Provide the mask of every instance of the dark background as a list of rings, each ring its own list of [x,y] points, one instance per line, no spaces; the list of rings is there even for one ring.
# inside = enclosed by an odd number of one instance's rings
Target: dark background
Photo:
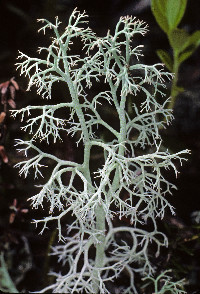
[[[121,15],[133,15],[147,22],[149,26],[149,33],[143,38],[144,50],[144,62],[152,64],[160,61],[156,54],[156,49],[164,49],[171,52],[167,38],[157,24],[151,12],[149,0],[106,0],[102,1],[88,0],[14,0],[0,1],[0,84],[14,77],[21,89],[16,93],[16,107],[18,108],[39,102],[39,98],[35,91],[26,93],[27,79],[19,76],[15,66],[18,50],[30,56],[35,56],[37,48],[48,43],[48,37],[37,33],[39,26],[35,19],[46,18],[52,21],[56,15],[62,22],[67,24],[68,17],[76,6],[81,11],[85,10],[89,15],[89,25],[100,36],[105,35],[108,29],[112,31]],[[173,268],[178,278],[186,277],[189,281],[188,293],[197,293],[200,288],[200,245],[199,241],[200,227],[192,222],[191,213],[200,209],[200,76],[200,48],[198,48],[192,56],[182,64],[180,71],[179,85],[186,89],[177,99],[174,109],[175,119],[170,127],[163,134],[164,144],[173,152],[187,148],[191,150],[191,154],[188,158],[188,162],[178,167],[180,172],[176,180],[171,171],[165,174],[178,188],[169,199],[176,209],[176,216],[166,215],[166,219],[160,226],[168,234],[170,243],[168,251],[162,254],[170,254],[170,261],[162,267]],[[24,136],[20,128],[20,120],[13,120],[8,113],[4,125],[6,129],[0,143],[5,147],[9,162],[5,163],[1,159],[0,178],[0,246],[8,263],[11,276],[19,290],[35,291],[49,283],[46,274],[54,261],[49,259],[48,254],[50,245],[56,241],[53,224],[50,231],[46,231],[42,236],[31,222],[33,218],[45,216],[45,210],[32,211],[25,199],[34,194],[33,177],[27,179],[19,178],[17,170],[12,167],[23,158],[14,148],[14,139]],[[179,27],[184,28],[190,33],[200,29],[200,0],[188,0],[188,5],[183,19]],[[58,152],[66,152],[70,158],[76,158],[76,149],[72,140],[67,138],[63,145],[58,147]],[[14,222],[9,222],[10,216],[13,211],[10,207],[15,199],[17,199],[17,209]],[[29,209],[28,213],[23,212],[24,208]],[[61,88],[59,93],[63,93]]]

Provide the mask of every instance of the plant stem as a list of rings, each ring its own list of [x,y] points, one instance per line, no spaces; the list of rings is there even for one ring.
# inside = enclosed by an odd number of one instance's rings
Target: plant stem
[[[171,100],[168,105],[168,109],[173,109],[174,107],[175,101],[178,93],[177,89],[178,77],[179,65],[178,61],[178,57],[175,53],[174,56],[174,60],[173,69],[174,77],[172,81],[171,93],[170,97],[171,95]]]

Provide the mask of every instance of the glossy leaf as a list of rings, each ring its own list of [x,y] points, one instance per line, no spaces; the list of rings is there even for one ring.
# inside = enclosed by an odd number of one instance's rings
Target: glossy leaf
[[[159,56],[160,60],[164,63],[170,72],[173,72],[173,61],[171,57],[168,53],[168,52],[165,51],[160,49],[161,50],[158,50],[156,51],[158,56]]]
[[[167,21],[166,12],[167,0],[152,0],[151,3],[151,9],[154,16],[157,22],[162,29],[165,33],[168,33],[169,29],[168,23]]]
[[[185,12],[186,7],[187,3],[187,0],[168,0],[167,2],[166,11],[167,23],[168,21],[169,30],[173,30],[173,29],[177,28],[178,24],[179,24]]]

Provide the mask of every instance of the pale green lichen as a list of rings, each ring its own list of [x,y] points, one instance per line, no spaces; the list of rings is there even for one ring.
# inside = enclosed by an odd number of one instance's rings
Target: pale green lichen
[[[132,40],[137,34],[144,35],[147,30],[146,24],[131,17],[121,17],[112,36],[109,30],[106,37],[97,37],[87,25],[87,15],[74,10],[64,31],[60,30],[60,23],[57,18],[55,25],[46,20],[41,20],[44,24],[41,30],[45,33],[48,28],[53,31],[54,37],[50,46],[39,50],[46,52],[46,59],[32,58],[20,52],[19,59],[23,59],[16,65],[29,79],[29,90],[34,84],[38,89],[38,94],[45,98],[51,98],[52,85],[59,81],[67,84],[71,98],[71,102],[42,106],[30,106],[12,112],[13,116],[21,114],[23,119],[26,114],[31,115],[32,111],[38,111],[38,115],[29,119],[23,129],[30,132],[33,138],[27,141],[17,140],[17,145],[20,151],[25,151],[26,156],[29,150],[34,149],[35,156],[17,164],[21,174],[27,175],[33,169],[36,177],[41,175],[42,159],[54,160],[54,168],[48,181],[42,187],[38,194],[30,198],[33,207],[38,208],[46,199],[50,206],[50,215],[41,220],[35,220],[35,223],[43,223],[45,229],[49,221],[57,220],[59,236],[65,243],[53,248],[53,253],[67,270],[66,274],[52,273],[56,278],[55,283],[40,292],[51,291],[57,293],[109,293],[108,281],[113,282],[124,270],[130,279],[129,288],[120,288],[121,293],[138,293],[134,280],[134,274],[138,273],[144,276],[152,276],[155,270],[150,261],[148,245],[153,242],[156,248],[156,257],[160,252],[160,247],[168,244],[167,237],[157,229],[156,217],[163,218],[166,209],[174,210],[166,198],[174,186],[166,180],[162,174],[163,169],[173,168],[177,172],[174,160],[181,161],[187,150],[171,154],[161,148],[162,141],[158,130],[172,119],[171,110],[165,109],[166,101],[164,88],[166,80],[171,78],[170,74],[164,71],[162,64],[146,65],[139,62],[142,46],[133,46]],[[78,138],[77,144],[81,142],[84,149],[84,157],[82,163],[64,160],[43,151],[37,145],[37,139],[49,141],[52,136],[55,143],[61,137],[60,130]],[[102,149],[105,163],[94,172],[90,172],[91,148]],[[118,116],[119,128],[114,128],[110,121],[102,118],[101,106],[110,104]],[[61,220],[66,214],[73,215],[75,220],[68,228],[67,236],[62,234]],[[106,89],[91,98],[87,96],[91,86],[102,81],[106,84]],[[71,48],[73,40],[78,38],[83,44],[83,50],[80,55],[73,55]],[[108,142],[102,139],[95,131],[100,124],[109,133],[112,140]],[[132,225],[115,227],[113,223],[113,217],[129,219]],[[55,116],[55,111],[60,108],[70,109],[70,115],[65,120]],[[149,221],[153,230],[148,231],[146,227],[141,226]],[[89,250],[95,247],[95,258],[91,259]],[[67,172],[70,178],[69,183],[64,182],[63,177]],[[131,100],[132,114],[129,113],[127,103]],[[119,242],[119,237],[124,238],[123,242]],[[135,151],[140,149],[140,155]],[[59,214],[52,214],[56,210]],[[77,186],[77,178],[80,184]]]

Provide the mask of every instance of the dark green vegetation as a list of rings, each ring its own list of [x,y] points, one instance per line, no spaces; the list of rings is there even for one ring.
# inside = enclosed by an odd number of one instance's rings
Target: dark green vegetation
[[[164,63],[170,72],[174,73],[174,78],[171,87],[171,101],[168,106],[170,109],[173,108],[178,94],[184,91],[184,87],[178,87],[178,79],[181,64],[189,58],[194,52],[200,44],[200,30],[196,30],[190,34],[188,33],[187,29],[177,28],[182,19],[186,10],[187,6],[187,0],[179,0],[175,1],[171,0],[152,0],[151,3],[152,12],[154,15],[157,22],[161,28],[167,35],[169,43],[173,51],[172,57],[166,50],[158,49],[157,53],[162,62]]]

